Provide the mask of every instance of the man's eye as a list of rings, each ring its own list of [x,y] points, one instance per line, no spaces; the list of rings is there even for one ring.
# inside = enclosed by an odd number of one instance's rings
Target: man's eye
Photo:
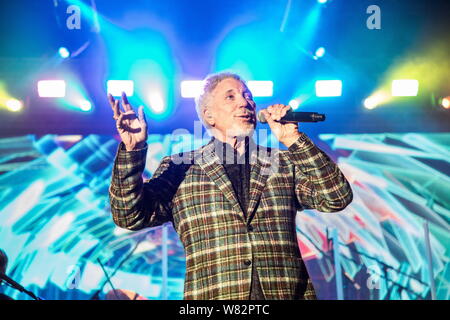
[[[234,97],[234,95],[229,95],[225,98],[228,99],[233,99]]]

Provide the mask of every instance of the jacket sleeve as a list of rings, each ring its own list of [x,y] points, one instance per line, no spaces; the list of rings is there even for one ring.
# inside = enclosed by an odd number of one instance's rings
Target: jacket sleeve
[[[114,163],[111,182],[109,190],[110,203],[113,221],[120,227],[132,230],[137,230],[148,227],[152,227],[160,225],[166,222],[173,221],[172,216],[172,200],[177,188],[175,185],[176,177],[176,171],[170,157],[165,157],[162,161],[150,180],[144,182],[142,176],[145,166],[147,146],[141,150],[131,151],[126,151],[124,144],[121,141]]]
[[[347,180],[336,164],[303,133],[298,140],[288,148],[288,155],[291,161],[294,165],[295,183],[295,191],[297,199],[302,207],[308,209],[315,209],[322,212],[335,212],[340,211],[350,204],[353,198],[352,190]]]

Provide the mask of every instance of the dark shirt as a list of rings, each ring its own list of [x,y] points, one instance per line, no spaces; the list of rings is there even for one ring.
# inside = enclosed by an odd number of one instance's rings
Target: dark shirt
[[[241,156],[231,145],[222,142],[216,139],[214,141],[217,154],[226,171],[227,175],[231,182],[239,203],[246,217],[249,202],[250,184],[250,178],[251,166],[249,157],[250,155],[249,146],[250,146],[248,137],[245,141],[245,151]],[[252,280],[249,300],[264,300],[264,295],[262,290],[257,272],[255,268],[255,264],[252,265]]]

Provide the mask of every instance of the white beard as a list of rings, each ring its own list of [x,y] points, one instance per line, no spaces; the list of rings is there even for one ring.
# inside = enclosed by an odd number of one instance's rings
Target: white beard
[[[252,136],[255,129],[256,128],[252,125],[250,125],[246,127],[240,126],[236,124],[231,128],[226,131],[226,135],[229,137],[238,137],[243,138],[249,136],[249,137]]]

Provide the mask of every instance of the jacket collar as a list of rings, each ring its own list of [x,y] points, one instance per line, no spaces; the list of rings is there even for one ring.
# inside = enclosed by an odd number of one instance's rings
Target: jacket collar
[[[216,153],[216,146],[213,138],[208,144],[200,148],[196,153],[194,157],[194,163],[198,164],[206,174],[217,186],[223,193],[225,197],[231,204],[234,210],[243,220],[246,215],[249,224],[256,211],[256,209],[267,180],[271,173],[272,157],[270,149],[257,145],[251,138],[249,141],[249,157],[251,166],[250,181],[249,202],[247,214],[244,215],[233,188],[230,180],[227,175],[224,167],[220,158]]]

